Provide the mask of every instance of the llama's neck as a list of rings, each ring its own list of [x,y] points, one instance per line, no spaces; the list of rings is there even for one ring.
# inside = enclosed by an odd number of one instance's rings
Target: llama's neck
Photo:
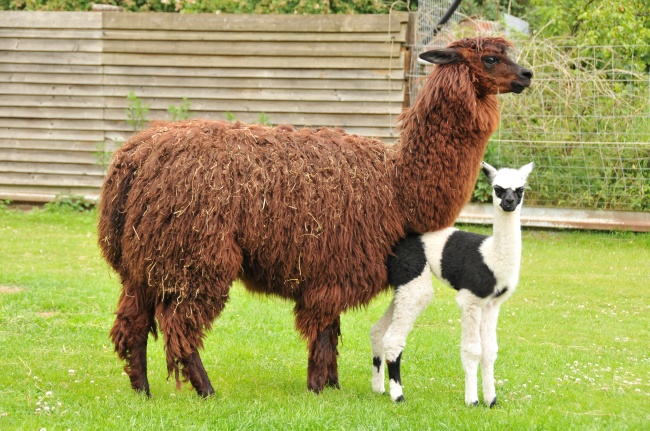
[[[456,66],[457,74],[453,73],[456,69],[434,71],[421,91],[413,107],[401,115],[401,138],[394,155],[393,181],[405,221],[405,230],[421,232],[432,231],[452,225],[464,205],[468,202],[478,176],[479,166],[491,135],[495,130],[500,119],[495,95],[478,97],[467,71],[462,70],[462,66]]]
[[[493,225],[493,254],[501,261],[510,262],[510,264],[518,267],[521,257],[522,246],[521,231],[521,206],[517,207],[513,212],[505,212],[495,206]]]

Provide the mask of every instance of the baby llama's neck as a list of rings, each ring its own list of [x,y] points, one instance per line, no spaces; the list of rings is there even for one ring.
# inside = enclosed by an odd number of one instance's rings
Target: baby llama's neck
[[[453,67],[437,66],[420,92],[413,107],[401,115],[401,138],[394,154],[393,182],[405,222],[405,230],[423,233],[451,226],[463,207],[469,200],[478,176],[479,166],[491,135],[498,127],[499,117],[496,95],[477,96],[468,73],[461,64]]]
[[[493,241],[494,253],[500,257],[500,260],[511,262],[513,265],[518,264],[521,258],[522,245],[521,226],[521,206],[510,212],[505,212],[495,206],[493,222]]]

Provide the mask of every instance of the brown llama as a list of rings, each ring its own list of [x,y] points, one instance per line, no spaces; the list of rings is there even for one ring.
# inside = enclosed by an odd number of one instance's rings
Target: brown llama
[[[173,373],[180,388],[179,371],[203,397],[215,393],[198,353],[205,333],[226,305],[233,280],[241,279],[248,290],[293,299],[296,327],[309,344],[307,388],[318,393],[326,386],[338,387],[337,352],[341,312],[366,304],[387,286],[386,261],[393,245],[408,233],[433,231],[451,225],[471,194],[489,138],[499,123],[496,93],[520,92],[530,85],[532,72],[513,62],[506,54],[511,44],[503,38],[476,38],[462,40],[422,54],[420,58],[436,64],[412,108],[401,115],[401,139],[395,146],[325,128],[297,130],[287,124],[275,127],[201,120],[161,124],[136,134],[116,152],[100,195],[99,241],[104,257],[121,277],[122,289],[110,335],[134,389],[150,395],[146,358],[148,333],[163,332],[169,375]]]

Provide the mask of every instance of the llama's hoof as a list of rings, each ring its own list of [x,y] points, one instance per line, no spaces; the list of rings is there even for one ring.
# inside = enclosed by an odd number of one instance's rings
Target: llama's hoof
[[[340,385],[338,381],[339,380],[333,381],[328,380],[326,383],[326,386],[329,387],[336,389],[340,389]]]
[[[467,406],[470,407],[475,407],[479,405],[479,401],[477,400],[472,402],[467,402]]]
[[[214,395],[216,393],[215,392],[211,384],[208,384],[208,385],[202,388],[195,388],[198,395],[202,398],[207,398]]]
[[[145,395],[148,398],[152,398],[148,383],[143,387],[133,387],[134,391],[139,394]]]
[[[495,395],[495,397],[489,404],[489,408],[492,408],[496,406],[497,404],[497,398]]]

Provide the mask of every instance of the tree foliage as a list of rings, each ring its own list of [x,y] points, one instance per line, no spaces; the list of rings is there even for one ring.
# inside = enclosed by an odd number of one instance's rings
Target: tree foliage
[[[578,46],[621,46],[621,50],[629,46],[636,46],[635,50],[636,58],[630,58],[628,65],[634,71],[650,71],[650,8],[646,0],[624,0],[620,1],[602,0],[530,0],[530,7],[525,17],[539,36],[545,38],[559,38],[561,43]]]

